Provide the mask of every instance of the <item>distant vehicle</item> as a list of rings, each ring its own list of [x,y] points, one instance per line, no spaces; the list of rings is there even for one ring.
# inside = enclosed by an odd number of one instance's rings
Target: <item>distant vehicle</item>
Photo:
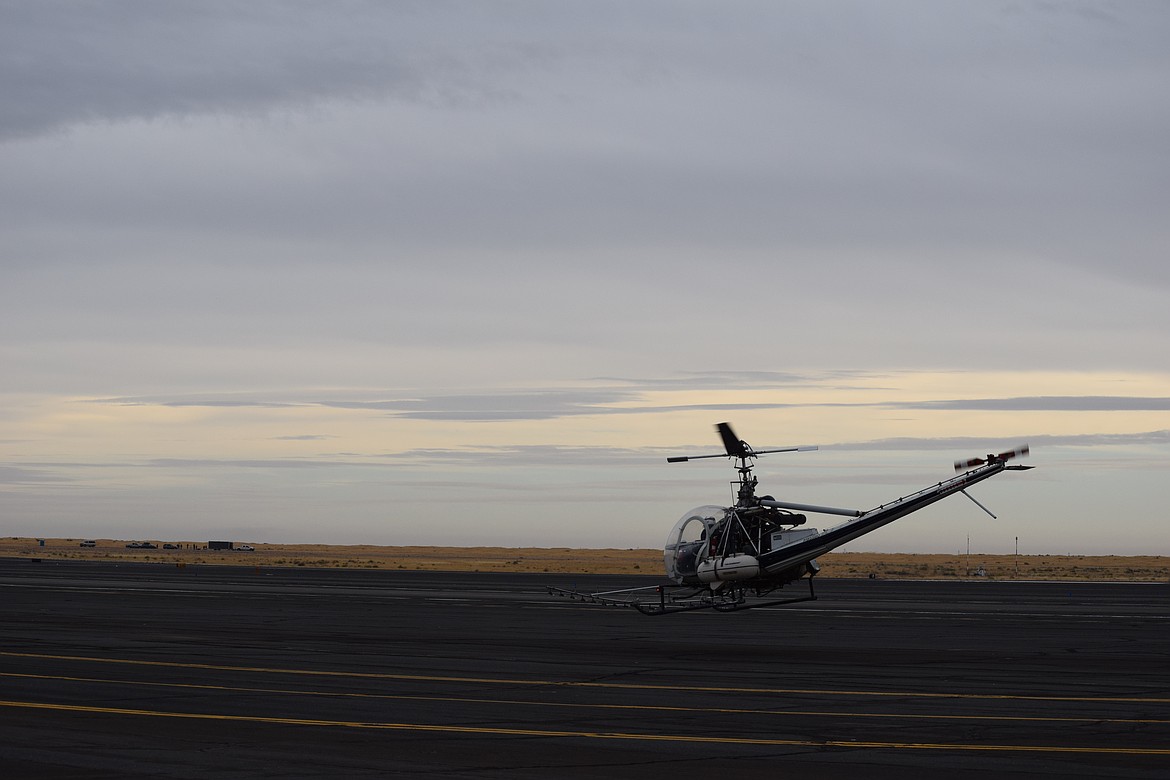
[[[181,548],[178,544],[170,543],[164,543],[162,546],[163,549],[172,550],[176,550]]]
[[[80,542],[79,547],[87,548],[88,547],[96,547],[96,540],[85,540]]]
[[[138,549],[142,547],[143,543],[135,541],[126,544],[125,547],[128,549]]]
[[[157,549],[158,545],[151,542],[141,542],[138,546],[142,549]]]
[[[239,551],[250,552],[255,551],[254,547],[250,545],[245,544],[234,548]]]

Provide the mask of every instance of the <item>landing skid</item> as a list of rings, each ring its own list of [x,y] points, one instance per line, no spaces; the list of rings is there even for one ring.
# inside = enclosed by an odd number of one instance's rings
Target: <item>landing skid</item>
[[[630,607],[645,615],[654,616],[706,609],[712,609],[719,612],[734,612],[763,607],[769,607],[817,600],[811,575],[808,579],[809,595],[783,599],[763,600],[753,597],[747,588],[729,589],[725,591],[712,591],[706,587],[700,589],[669,585],[653,586],[589,593],[548,586],[548,593],[581,601],[609,606]],[[649,600],[642,598],[641,594],[658,596]]]

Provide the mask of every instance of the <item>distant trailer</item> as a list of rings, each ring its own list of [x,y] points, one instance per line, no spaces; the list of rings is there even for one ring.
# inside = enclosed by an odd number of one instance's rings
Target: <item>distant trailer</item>
[[[208,545],[208,549],[213,550],[233,550],[233,542],[229,541],[209,541]]]

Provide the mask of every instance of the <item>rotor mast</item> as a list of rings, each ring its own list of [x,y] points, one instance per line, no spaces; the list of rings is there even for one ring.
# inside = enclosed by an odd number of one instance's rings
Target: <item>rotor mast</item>
[[[738,486],[735,508],[767,507],[778,509],[804,511],[853,517],[858,517],[863,513],[859,510],[838,508],[778,501],[768,496],[757,498],[754,491],[758,481],[751,473],[754,466],[752,460],[762,454],[797,451],[814,451],[820,449],[816,446],[801,446],[756,450],[735,435],[729,424],[725,422],[716,425],[716,429],[722,439],[725,449],[725,454],[668,457],[667,462],[686,462],[691,460],[724,457],[736,458],[736,468],[740,475],[740,481],[731,483]]]
[[[754,464],[749,462],[748,456],[739,457],[737,467],[740,477],[738,483],[731,483],[739,485],[737,493],[737,507],[748,507],[756,504],[755,488],[759,481],[751,474]]]
[[[816,451],[818,446],[801,446],[755,450],[745,441],[738,438],[728,423],[724,422],[715,426],[725,448],[725,454],[668,457],[667,462],[686,462],[690,460],[723,457],[730,457],[735,459],[740,480],[731,484],[738,485],[736,497],[736,508],[760,506],[760,501],[754,493],[758,480],[752,475],[753,461],[758,455],[781,452],[802,451]]]

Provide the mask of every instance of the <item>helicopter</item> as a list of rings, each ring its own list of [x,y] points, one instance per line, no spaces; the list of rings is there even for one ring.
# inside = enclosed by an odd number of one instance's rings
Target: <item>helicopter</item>
[[[734,506],[700,506],[684,514],[669,532],[663,551],[665,572],[671,584],[591,593],[549,587],[550,593],[594,603],[631,607],[645,615],[661,615],[703,609],[727,612],[816,600],[813,579],[819,571],[816,557],[956,493],[962,493],[995,519],[995,515],[965,489],[1004,471],[1023,471],[1034,467],[1008,463],[1029,454],[1027,444],[1005,452],[954,462],[956,476],[866,511],[775,500],[771,495],[757,496],[758,479],[751,473],[759,456],[776,453],[817,450],[816,446],[783,447],[756,450],[737,436],[727,421],[716,425],[725,453],[667,458],[668,464],[722,457],[733,459],[737,475]],[[804,528],[808,513],[834,515],[850,518],[839,525],[823,530]],[[808,595],[772,599],[773,592],[802,579],[808,579]]]

